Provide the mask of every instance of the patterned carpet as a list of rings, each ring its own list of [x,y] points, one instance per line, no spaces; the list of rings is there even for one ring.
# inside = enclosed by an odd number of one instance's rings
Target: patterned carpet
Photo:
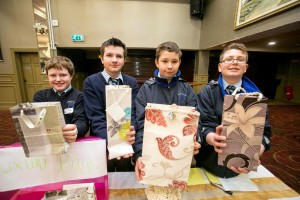
[[[273,133],[273,137],[271,139],[271,149],[263,154],[261,161],[265,167],[289,186],[295,190],[300,194],[300,105],[269,105],[270,113],[270,122],[272,126]]]
[[[7,145],[12,144],[16,142],[18,142],[18,136],[15,129],[9,110],[0,110],[0,145]]]
[[[273,136],[271,139],[271,150],[264,153],[261,159],[262,164],[270,171],[276,176],[289,186],[295,190],[300,194],[300,105],[269,105],[270,113],[270,120],[273,130]],[[15,130],[10,114],[9,110],[0,110],[0,145],[7,145],[12,144],[18,141],[18,137]]]

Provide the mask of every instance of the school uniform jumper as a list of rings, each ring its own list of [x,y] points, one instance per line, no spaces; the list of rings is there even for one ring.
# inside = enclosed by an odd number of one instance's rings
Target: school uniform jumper
[[[85,114],[83,98],[83,93],[73,88],[72,88],[66,92],[67,93],[61,95],[61,96],[52,89],[46,89],[38,91],[34,94],[33,101],[34,102],[52,102],[57,101],[61,103],[62,108],[64,115],[65,123],[68,124],[75,124],[77,127],[78,133],[77,138],[84,137],[87,132],[88,132],[89,128],[89,122]],[[68,108],[72,110],[73,107],[73,112],[66,112],[65,108],[66,109],[69,109]]]

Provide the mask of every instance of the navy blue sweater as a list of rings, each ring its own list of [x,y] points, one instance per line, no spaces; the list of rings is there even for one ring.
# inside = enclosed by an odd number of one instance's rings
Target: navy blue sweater
[[[89,123],[87,118],[85,114],[83,98],[83,93],[77,90],[72,88],[60,97],[52,88],[50,89],[46,89],[38,91],[34,94],[33,101],[34,102],[48,102],[59,101],[61,104],[64,115],[64,117],[66,124],[75,124],[77,127],[78,132],[78,136],[76,137],[84,137],[87,132],[88,132],[89,128]],[[64,110],[67,108],[70,108],[73,107],[73,113],[65,114]]]

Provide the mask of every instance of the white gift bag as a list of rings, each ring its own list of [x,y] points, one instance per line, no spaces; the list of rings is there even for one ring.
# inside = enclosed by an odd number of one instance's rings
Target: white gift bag
[[[196,111],[194,107],[172,105],[152,104],[148,103],[146,107],[145,114],[144,132],[143,145],[142,160],[144,167],[145,176],[141,182],[146,184],[160,186],[171,186],[179,188],[185,188],[187,185],[194,148],[194,137],[197,132],[200,113]]]
[[[26,103],[20,104],[11,108],[10,109],[15,127],[19,136],[20,142],[21,142],[26,156],[29,157],[50,155],[66,153],[68,146],[64,139],[62,132],[62,127],[65,126],[65,122],[60,102],[39,102],[35,103]]]
[[[133,149],[131,145],[126,141],[126,133],[130,130],[131,116],[131,90],[132,90],[129,86],[125,85],[106,85],[106,108],[107,130],[107,140],[108,144],[107,147],[109,152],[109,156],[111,159],[128,154],[133,153]]]

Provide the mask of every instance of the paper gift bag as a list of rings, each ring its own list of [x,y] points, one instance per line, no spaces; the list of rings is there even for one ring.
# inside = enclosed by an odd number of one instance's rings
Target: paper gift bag
[[[109,152],[109,156],[111,159],[128,154],[133,153],[133,149],[131,145],[126,141],[126,133],[130,130],[131,116],[131,88],[126,85],[106,85],[106,108],[107,130],[107,139],[108,143],[107,147]]]
[[[46,192],[42,200],[96,200],[97,198],[95,192],[94,183],[83,183],[81,184],[71,184],[63,185],[63,189],[62,190],[58,190],[50,191]]]
[[[227,136],[226,142],[227,144],[226,148],[222,148],[222,154],[218,155],[218,165],[241,167],[251,171],[256,171],[259,164],[259,159],[265,122],[267,105],[261,93],[240,93],[242,94],[225,95],[224,100],[222,121],[223,127],[221,135]]]
[[[47,192],[46,192],[44,196],[41,200],[88,200],[88,196],[87,189],[86,187],[82,187],[80,188],[68,189],[58,190]]]
[[[69,190],[67,191],[74,190],[84,188],[85,194],[84,192],[80,193],[84,195],[80,196],[83,198],[81,199],[88,200],[97,200],[97,196],[96,198],[94,183],[85,183],[81,184],[68,184],[63,186],[63,190]],[[82,196],[85,195],[87,196]]]
[[[65,124],[64,118],[60,102],[41,102],[37,103],[26,103],[20,104],[11,108],[10,109],[15,127],[17,131],[20,141],[22,144],[26,157],[36,156],[40,156],[58,154],[65,153],[67,150],[68,144],[66,143],[62,134],[62,128]]]
[[[146,184],[160,186],[171,186],[179,188],[185,188],[187,185],[194,148],[194,136],[197,132],[200,113],[196,111],[194,107],[172,105],[154,104],[148,103],[146,107],[145,114],[144,133],[143,144],[142,161],[145,167],[143,169],[145,173],[141,182]]]

